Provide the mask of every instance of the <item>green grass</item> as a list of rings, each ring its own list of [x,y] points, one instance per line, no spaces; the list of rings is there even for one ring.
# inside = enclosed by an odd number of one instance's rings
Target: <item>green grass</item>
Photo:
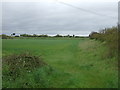
[[[50,69],[47,67],[39,68],[34,71],[34,73],[27,73],[24,75],[20,77],[18,77],[16,81],[9,81],[6,79],[10,77],[6,77],[5,81],[3,78],[3,87],[41,87],[45,88],[49,87],[60,88],[117,88],[118,86],[118,80],[117,63],[117,59],[116,57],[112,58],[107,58],[106,56],[107,50],[106,52],[107,48],[103,43],[97,41],[91,40],[87,38],[81,39],[83,38],[73,39],[66,39],[68,38],[60,39],[61,38],[53,39],[46,38],[48,39],[19,39],[7,40],[3,40],[3,48],[2,46],[3,52],[2,50],[3,57],[16,53],[17,54],[25,52],[30,52],[34,55],[39,56],[50,66],[54,69],[53,70],[49,76],[47,73]],[[24,85],[25,82],[29,83],[29,85]]]

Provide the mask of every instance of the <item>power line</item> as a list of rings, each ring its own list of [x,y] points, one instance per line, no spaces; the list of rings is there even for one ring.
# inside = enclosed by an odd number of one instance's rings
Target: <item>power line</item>
[[[67,6],[69,6],[73,8],[75,8],[82,11],[89,13],[93,13],[92,14],[105,17],[105,16],[112,19],[117,19],[114,17],[102,14],[92,11],[78,7],[67,3],[56,0],[54,1],[58,1],[56,2],[63,4]]]

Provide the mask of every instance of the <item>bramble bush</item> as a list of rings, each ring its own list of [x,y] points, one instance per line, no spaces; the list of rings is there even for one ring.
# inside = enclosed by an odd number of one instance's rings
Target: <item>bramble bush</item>
[[[20,76],[23,72],[31,72],[35,69],[41,67],[45,65],[48,65],[40,59],[40,58],[29,53],[25,53],[18,55],[16,54],[5,57],[3,57],[3,67],[7,68],[5,70],[8,68],[10,70],[7,70],[7,73],[4,73],[3,71],[3,76],[6,75],[12,77],[11,79],[15,79]],[[4,68],[3,69],[4,71]]]

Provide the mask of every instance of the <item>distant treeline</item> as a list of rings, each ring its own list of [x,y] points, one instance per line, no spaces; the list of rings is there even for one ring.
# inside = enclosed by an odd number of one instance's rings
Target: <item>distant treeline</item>
[[[81,36],[69,35],[64,35],[66,36],[58,34],[54,36],[50,36],[46,34],[39,35],[35,34],[31,35],[27,34],[22,34],[19,36],[26,37],[69,37],[69,38],[73,37],[78,38],[83,36]]]
[[[118,46],[119,46],[118,42],[120,42],[120,40],[118,38],[118,33],[120,36],[120,33],[118,29],[118,27],[113,27],[111,28],[106,28],[102,30],[101,30],[98,32],[91,32],[91,34],[89,36],[90,39],[93,39],[98,40],[102,42],[106,42],[105,43],[109,49],[108,52],[109,50],[108,55],[110,57],[111,57],[115,55],[116,54],[117,56],[118,52]]]
[[[75,38],[86,38],[84,36],[80,36],[70,35],[65,35],[67,36],[60,35],[58,34],[54,36],[50,36],[46,34],[39,35],[35,34],[31,35],[27,34],[20,34],[20,36],[19,35],[15,35],[15,33],[14,33],[12,34],[10,35],[12,36],[9,36],[5,34],[0,35],[1,38],[2,36],[2,39],[12,39],[16,37],[65,37],[72,38],[72,37]]]

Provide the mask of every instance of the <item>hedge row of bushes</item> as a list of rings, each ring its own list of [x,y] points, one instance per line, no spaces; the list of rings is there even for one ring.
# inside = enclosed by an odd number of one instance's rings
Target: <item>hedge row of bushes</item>
[[[1,36],[0,34],[0,38],[5,39],[13,39],[13,37],[3,34]]]
[[[114,27],[110,28],[106,28],[102,30],[101,30],[98,32],[92,32],[89,36],[90,39],[93,39],[98,40],[102,42],[105,42],[106,46],[107,44],[108,50],[108,56],[110,57],[114,56],[118,54],[118,42],[120,42],[120,39],[119,41],[118,36],[119,32],[118,27]]]

